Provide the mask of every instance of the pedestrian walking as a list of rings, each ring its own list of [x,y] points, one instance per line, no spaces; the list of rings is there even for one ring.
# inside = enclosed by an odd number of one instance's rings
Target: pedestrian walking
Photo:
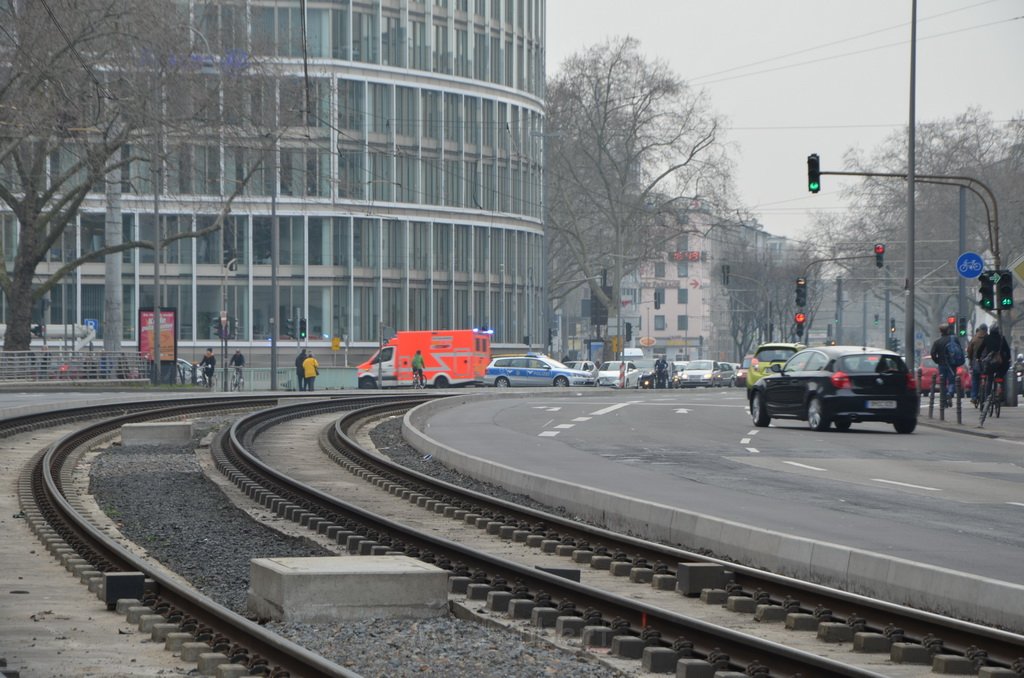
[[[299,391],[305,391],[305,374],[303,364],[307,356],[306,350],[302,349],[295,360],[295,365],[296,377]]]
[[[316,376],[318,376],[318,362],[315,358],[312,353],[308,353],[307,356],[303,362],[303,366],[305,382],[304,390],[308,392],[314,391],[314,387]]]
[[[988,333],[988,329],[987,325],[983,323],[976,328],[975,334],[968,344],[967,351],[967,358],[970,365],[971,377],[971,384],[970,397],[971,401],[974,405],[978,405],[978,395],[982,373],[981,350],[985,339]]]
[[[931,346],[931,357],[938,367],[938,374],[940,387],[944,383],[946,388],[942,393],[942,407],[949,407],[952,402],[952,397],[955,392],[955,369],[960,365],[953,365],[951,358],[952,349],[951,342],[955,342],[962,356],[963,352],[956,337],[951,335],[951,329],[948,324],[944,323],[939,326],[940,335]],[[964,364],[962,359],[959,364]]]

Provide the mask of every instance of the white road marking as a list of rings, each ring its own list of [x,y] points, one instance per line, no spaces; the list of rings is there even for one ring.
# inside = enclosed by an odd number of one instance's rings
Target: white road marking
[[[588,421],[592,418],[590,417],[586,416],[583,416],[572,419],[572,421],[577,422],[584,422]]]
[[[538,434],[541,437],[550,437],[557,436],[560,431],[543,431]]]
[[[929,491],[940,491],[942,489],[930,487],[883,479],[877,478],[873,478],[872,481],[888,484]]]
[[[748,431],[748,435],[753,436],[760,432],[759,431],[758,429],[753,429],[755,430]]]
[[[801,463],[790,461],[784,461],[783,463],[805,469],[817,471],[826,471],[826,469],[813,466]]]
[[[746,445],[750,443],[750,439],[749,437],[747,438],[742,438],[740,441],[741,444]]]
[[[685,408],[679,408],[675,410],[676,413],[687,414],[688,414],[690,410]]]
[[[569,429],[573,428],[576,424],[568,423],[566,424],[559,424],[554,427],[557,429]]]
[[[756,454],[760,453],[759,452],[759,450],[755,448],[749,447],[747,447],[746,450],[751,453]]]
[[[629,402],[625,403],[620,403],[589,413],[593,416],[601,415],[606,414],[611,412],[625,407],[631,404],[633,404]]]
[[[1007,502],[1008,505],[1018,506],[1020,507],[1024,507],[1024,503],[1018,502]]]
[[[562,408],[559,406],[555,406],[547,408],[548,411],[555,412],[560,411]]]

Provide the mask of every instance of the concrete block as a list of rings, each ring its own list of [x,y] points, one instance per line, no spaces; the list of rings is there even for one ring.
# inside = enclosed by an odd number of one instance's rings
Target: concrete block
[[[87,584],[89,592],[97,594],[98,598],[101,594],[101,590],[103,585],[103,580],[102,573],[98,573],[94,576],[92,576],[85,579],[85,583]]]
[[[486,600],[489,592],[491,591],[491,587],[489,584],[475,583],[470,583],[467,587],[466,596],[468,600]]]
[[[377,542],[370,540],[364,540],[359,543],[358,551],[357,551],[359,555],[372,555],[372,551],[374,547],[379,546]]]
[[[496,521],[489,521],[486,526],[486,533],[490,535],[499,535],[501,530],[505,526],[502,522]]]
[[[611,575],[614,576],[624,577],[629,575],[633,568],[632,562],[614,561],[610,565],[609,570]]]
[[[819,622],[817,633],[817,638],[825,642],[849,642],[853,640],[853,629],[848,624],[837,622]]]
[[[138,630],[143,633],[152,633],[154,626],[160,623],[166,623],[166,619],[163,615],[157,614],[149,614],[140,616],[137,624],[138,626]]]
[[[115,610],[117,614],[126,616],[128,611],[131,607],[140,606],[141,604],[141,599],[126,598],[117,600],[115,606]]]
[[[571,557],[572,553],[576,550],[576,546],[569,544],[558,544],[555,549],[555,554],[560,557]]]
[[[530,532],[526,530],[514,530],[512,534],[512,541],[516,543],[525,543],[530,535]]]
[[[676,665],[676,678],[715,678],[721,674],[717,673],[712,665],[704,660],[693,658],[680,658]]]
[[[531,624],[539,628],[549,628],[554,627],[560,611],[555,608],[545,607],[541,608],[535,607],[531,611]]]
[[[645,645],[643,639],[635,636],[627,635],[618,635],[613,637],[611,645],[610,654],[619,657],[631,659],[641,659]]]
[[[572,616],[557,616],[555,623],[556,634],[559,636],[580,637],[585,624],[583,618]]]
[[[933,656],[932,663],[932,672],[937,674],[948,675],[972,675],[976,672],[973,660],[959,655],[943,654],[938,654]]]
[[[170,634],[178,632],[180,628],[179,624],[167,622],[153,624],[151,631],[151,640],[155,642],[165,642]]]
[[[613,559],[610,556],[596,555],[591,557],[590,564],[591,568],[597,570],[609,570]]]
[[[191,662],[197,662],[201,654],[209,652],[210,647],[206,642],[184,642],[180,648],[180,657],[182,661]]]
[[[699,596],[705,588],[720,589],[727,584],[725,570],[722,565],[713,563],[679,563],[677,567],[677,591],[684,596],[693,597]]]
[[[510,540],[512,539],[514,534],[517,530],[516,526],[504,525],[500,528],[498,535],[501,539]]]
[[[629,574],[630,582],[646,584],[653,582],[654,570],[650,568],[640,567],[632,568]]]
[[[508,610],[509,616],[513,619],[531,619],[533,610],[536,604],[533,600],[525,599],[512,599],[508,605]]]
[[[142,616],[145,615],[152,614],[153,610],[149,607],[140,605],[138,606],[133,606],[128,608],[126,614],[126,621],[130,624],[137,624]]]
[[[582,642],[584,646],[605,648],[610,647],[613,638],[616,632],[609,627],[603,626],[585,626],[582,631]]]
[[[249,610],[258,616],[277,620],[318,623],[373,617],[393,618],[400,617],[426,618],[444,615],[447,611],[447,571],[418,560],[403,556],[368,556],[357,559],[338,557],[285,558],[261,558],[251,560],[250,586],[247,596]]]
[[[210,676],[215,675],[218,666],[229,663],[227,656],[218,652],[201,653],[197,659],[197,665],[196,670],[199,675]]]
[[[476,525],[476,522],[480,515],[475,513],[466,513],[464,516],[464,522],[469,525]]]
[[[703,589],[700,594],[700,600],[706,604],[721,605],[725,605],[726,601],[728,597],[728,593],[723,589]]]
[[[217,666],[214,674],[215,678],[237,678],[251,675],[248,668],[240,664],[222,664]]]
[[[486,604],[487,609],[496,612],[507,612],[509,603],[512,598],[512,593],[508,591],[492,591],[488,592]]]
[[[173,652],[180,651],[183,645],[188,642],[192,642],[194,638],[192,633],[176,631],[168,634],[165,638],[165,650]]]
[[[594,554],[592,551],[575,549],[570,556],[573,562],[581,564],[589,564],[590,561]]]
[[[779,605],[761,604],[756,607],[754,620],[761,622],[781,622],[785,620],[787,613],[786,609]]]
[[[890,653],[890,658],[893,662],[898,663],[930,665],[932,662],[932,656],[928,649],[918,644],[908,643],[893,643]]]
[[[785,628],[789,630],[800,631],[817,631],[820,620],[813,615],[805,613],[790,613],[786,615]]]
[[[449,593],[458,594],[465,594],[468,586],[471,581],[471,577],[461,576],[450,576],[448,582],[448,589]]]
[[[728,596],[726,600],[726,608],[731,611],[743,613],[754,613],[757,607],[757,603],[753,598],[745,596]]]
[[[556,540],[548,539],[543,539],[540,544],[540,548],[541,552],[546,553],[555,553],[556,549],[560,544],[560,541]]]
[[[192,422],[185,421],[183,422],[159,422],[126,424],[121,427],[121,437],[123,445],[167,444],[188,444],[192,437]]]
[[[543,535],[536,534],[532,534],[527,535],[526,541],[526,545],[530,547],[537,548],[541,546],[541,544],[545,539]]]
[[[666,591],[670,591],[676,588],[677,581],[675,575],[659,574],[655,574],[650,583],[655,590]]]
[[[857,652],[872,653],[889,653],[891,650],[892,642],[890,638],[881,633],[865,632],[856,632],[854,635],[853,650]]]
[[[1013,670],[999,667],[981,667],[978,672],[978,678],[1019,678],[1019,674]]]
[[[641,666],[644,671],[655,673],[667,673],[671,672],[677,667],[678,655],[672,648],[656,647],[645,647],[641,659]]]

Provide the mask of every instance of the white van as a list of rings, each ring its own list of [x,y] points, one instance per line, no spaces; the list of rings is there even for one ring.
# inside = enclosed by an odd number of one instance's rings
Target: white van
[[[644,352],[642,348],[627,347],[622,350],[622,359],[633,359],[644,358],[645,356]]]

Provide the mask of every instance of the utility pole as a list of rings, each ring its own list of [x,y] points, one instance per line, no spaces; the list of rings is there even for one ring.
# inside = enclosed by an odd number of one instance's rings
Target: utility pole
[[[842,278],[837,278],[836,285],[836,312],[835,316],[836,322],[836,338],[837,344],[842,345],[843,343],[843,321],[842,292]]]

